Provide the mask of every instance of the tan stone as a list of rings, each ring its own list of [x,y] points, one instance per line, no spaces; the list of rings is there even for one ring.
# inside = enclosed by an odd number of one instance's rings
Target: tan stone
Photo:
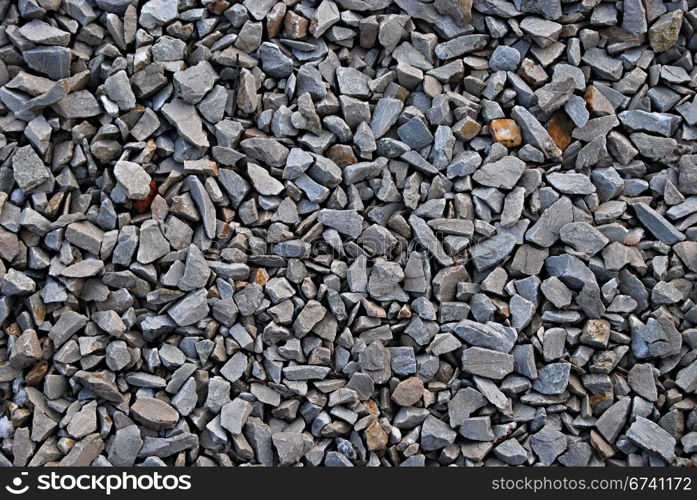
[[[275,38],[279,33],[285,17],[287,8],[285,3],[281,2],[276,3],[267,16],[267,30],[269,38]]]
[[[367,400],[363,403],[366,408],[370,414],[377,417],[380,413],[380,411],[377,404],[374,400],[370,399],[368,400]]]
[[[645,232],[643,228],[635,228],[630,230],[625,237],[624,244],[628,246],[634,246],[639,244],[640,242],[645,240]]]
[[[285,17],[284,26],[286,35],[292,39],[304,39],[307,35],[309,21],[305,18],[292,11],[288,11]]]
[[[615,454],[614,448],[605,441],[597,431],[591,429],[590,438],[590,444],[602,458],[603,460],[607,460]]]
[[[255,276],[254,283],[261,285],[266,285],[269,279],[269,276],[266,270],[262,268],[260,268],[256,270]]]
[[[151,397],[144,396],[137,399],[135,403],[131,406],[131,412],[135,420],[149,428],[157,430],[173,428],[176,424],[179,418],[178,412],[169,404],[161,400]]]
[[[476,136],[481,129],[481,125],[477,121],[470,117],[466,117],[454,125],[453,129],[454,133],[459,139],[464,140],[470,140]]]
[[[230,2],[218,0],[206,5],[208,10],[212,13],[218,15],[223,15],[223,12],[230,6]]]
[[[404,87],[401,86],[396,89],[395,95],[393,97],[402,101],[406,101],[410,94],[409,90]]]
[[[339,144],[333,146],[328,149],[326,153],[327,157],[336,163],[339,167],[343,167],[355,164],[358,161],[351,147],[352,146]]]
[[[9,262],[10,262],[16,257],[20,250],[19,240],[16,234],[13,233],[0,228],[0,257]]]
[[[595,87],[591,85],[586,90],[583,97],[587,104],[590,113],[596,116],[604,116],[616,113],[615,112],[614,108],[608,99]]]
[[[25,381],[27,385],[34,386],[38,385],[42,381],[48,370],[49,366],[48,362],[42,360],[37,363],[25,376]]]
[[[532,89],[536,89],[543,85],[547,80],[548,76],[543,67],[535,63],[531,59],[525,58],[521,63],[517,73]]]
[[[424,87],[424,93],[433,99],[437,96],[443,93],[443,87],[441,83],[434,77],[429,75],[425,75],[424,78],[423,89]]]
[[[385,449],[388,441],[388,435],[383,429],[379,422],[376,420],[366,429],[365,434],[366,442],[369,450],[374,451],[380,451]]]
[[[418,377],[411,377],[404,380],[399,383],[393,392],[391,398],[394,401],[401,406],[412,406],[418,402],[422,397],[424,390],[423,382]]]
[[[496,119],[491,121],[490,125],[491,133],[495,141],[499,142],[507,147],[515,147],[520,145],[522,141],[521,131],[518,125],[511,119]]]
[[[459,25],[464,26],[470,23],[472,18],[472,10],[473,0],[435,0],[434,4],[437,11],[445,15],[452,17]]]
[[[398,313],[398,319],[407,319],[411,317],[411,312],[410,308],[408,304],[404,304]]]
[[[606,347],[609,341],[610,331],[610,324],[607,320],[599,319],[590,319],[585,324],[583,328],[583,332],[580,338],[581,343],[596,347]]]
[[[658,53],[664,52],[671,48],[677,41],[679,37],[684,11],[676,10],[663,15],[649,28],[649,38],[650,44],[653,50]]]

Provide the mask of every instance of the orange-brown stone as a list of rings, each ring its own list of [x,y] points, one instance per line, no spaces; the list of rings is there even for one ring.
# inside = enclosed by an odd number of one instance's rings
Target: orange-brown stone
[[[571,135],[573,128],[573,123],[569,117],[562,111],[557,111],[552,116],[546,125],[546,129],[550,136],[558,147],[563,150],[571,143],[572,139]]]
[[[149,208],[155,196],[157,191],[157,187],[155,181],[151,179],[150,184],[150,193],[146,198],[142,200],[138,200],[134,202],[134,207],[138,213],[145,213]]]
[[[595,87],[591,85],[587,89],[583,97],[587,104],[590,113],[596,116],[604,116],[616,113],[615,109],[607,98]]]
[[[309,21],[292,10],[287,12],[284,22],[285,32],[288,37],[297,40],[305,38],[307,36],[307,32],[309,25]]]
[[[491,133],[494,140],[502,144],[507,147],[515,147],[520,145],[522,141],[521,130],[514,120],[510,119],[495,119],[490,122]]]
[[[377,416],[380,414],[380,411],[377,404],[374,400],[370,399],[368,400],[367,400],[363,403],[370,415]]]
[[[38,385],[42,381],[48,370],[49,365],[47,361],[39,361],[27,374],[25,377],[25,381],[27,385],[34,386]]]
[[[379,422],[376,420],[366,429],[365,434],[368,449],[372,451],[381,451],[385,449],[388,441],[387,433],[385,432]]]
[[[275,38],[279,33],[285,17],[287,8],[285,3],[281,2],[275,4],[267,16],[267,30],[269,38]]]
[[[257,269],[254,282],[260,285],[264,285],[268,282],[269,276],[266,270],[262,268],[258,268],[260,269]]]
[[[540,65],[534,63],[531,59],[525,58],[521,63],[517,73],[531,88],[536,89],[543,85],[548,80],[548,76],[544,70]]]
[[[222,15],[225,10],[229,7],[230,3],[226,1],[215,1],[207,5],[208,10],[214,14],[218,15]]]
[[[327,157],[336,163],[340,167],[344,167],[355,164],[358,161],[351,147],[352,146],[339,144],[340,145],[335,145],[329,148],[326,153]]]

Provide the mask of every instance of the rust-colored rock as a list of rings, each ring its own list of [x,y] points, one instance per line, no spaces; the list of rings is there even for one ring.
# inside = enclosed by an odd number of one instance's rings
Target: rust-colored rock
[[[222,0],[217,0],[207,5],[207,9],[214,14],[219,15],[223,15],[223,12],[229,8],[230,3],[226,1]]]
[[[548,76],[543,67],[537,64],[529,58],[524,58],[521,63],[517,73],[532,89],[536,89],[543,85],[547,80]]]
[[[374,451],[381,451],[385,449],[388,441],[388,437],[387,434],[376,419],[366,430],[365,433],[366,442],[369,450]]]
[[[351,147],[352,146],[339,144],[333,146],[328,149],[326,153],[327,157],[336,163],[340,167],[344,167],[355,164],[358,161]]]
[[[521,130],[514,120],[510,119],[495,119],[490,122],[491,133],[494,140],[502,144],[507,147],[515,147],[520,145],[522,141]]]
[[[590,113],[595,116],[604,116],[616,113],[615,109],[607,98],[595,87],[591,85],[586,90],[583,97],[587,104]]]
[[[370,414],[374,416],[378,416],[380,413],[380,411],[377,404],[374,400],[370,399],[368,400],[367,400],[363,403],[366,408]]]
[[[134,202],[134,207],[138,213],[145,213],[149,209],[152,202],[157,192],[155,180],[150,180],[150,193],[146,198],[142,200],[138,200]]]
[[[572,141],[571,134],[573,130],[573,123],[569,117],[562,111],[557,111],[552,116],[546,125],[546,129],[550,136],[558,147],[563,151]]]
[[[25,381],[27,385],[34,386],[38,385],[43,379],[47,372],[49,367],[48,362],[42,360],[37,363],[25,376]]]

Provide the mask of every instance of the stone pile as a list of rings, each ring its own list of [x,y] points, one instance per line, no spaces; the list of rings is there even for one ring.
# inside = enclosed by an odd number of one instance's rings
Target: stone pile
[[[501,465],[693,465],[697,458],[697,103],[697,9],[694,0],[433,0],[0,0],[0,461],[0,465],[442,466]]]

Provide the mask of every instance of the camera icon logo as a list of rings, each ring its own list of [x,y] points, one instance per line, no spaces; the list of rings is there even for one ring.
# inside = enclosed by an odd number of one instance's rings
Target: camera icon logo
[[[29,489],[28,485],[21,486],[23,485],[23,481],[22,476],[28,476],[28,472],[21,472],[19,477],[15,477],[12,481],[12,485],[6,485],[5,488],[9,493],[16,495],[20,495],[26,493]]]

